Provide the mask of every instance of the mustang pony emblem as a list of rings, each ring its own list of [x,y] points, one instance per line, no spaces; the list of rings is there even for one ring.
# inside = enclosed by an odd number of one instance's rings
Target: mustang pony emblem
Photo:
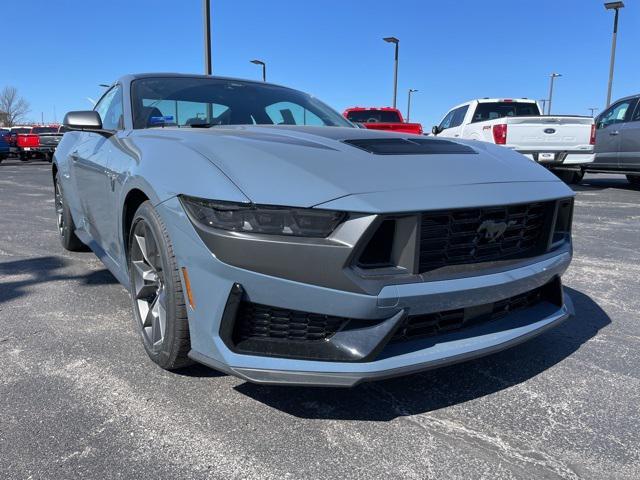
[[[491,220],[485,220],[480,226],[477,230],[477,232],[480,238],[488,241],[489,242],[494,242],[503,235],[509,226],[513,225],[517,222],[513,220],[508,222],[498,222]]]

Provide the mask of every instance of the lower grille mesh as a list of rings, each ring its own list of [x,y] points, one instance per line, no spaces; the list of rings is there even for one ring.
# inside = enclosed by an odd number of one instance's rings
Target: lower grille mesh
[[[545,285],[534,290],[493,303],[473,307],[465,309],[458,309],[421,315],[409,316],[395,334],[391,341],[397,342],[432,336],[457,330],[472,325],[501,318],[512,312],[533,306],[546,299],[549,287]]]
[[[316,341],[328,339],[339,330],[349,320],[345,318],[278,308],[244,301],[241,303],[238,312],[234,337],[236,342],[251,339],[261,338],[266,339],[277,339],[307,341]]]

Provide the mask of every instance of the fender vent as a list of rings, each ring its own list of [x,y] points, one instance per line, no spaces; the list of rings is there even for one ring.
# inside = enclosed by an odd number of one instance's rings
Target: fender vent
[[[384,155],[408,155],[431,154],[478,154],[475,150],[469,146],[446,140],[438,139],[421,138],[382,138],[364,139],[344,140],[345,143],[373,154]]]

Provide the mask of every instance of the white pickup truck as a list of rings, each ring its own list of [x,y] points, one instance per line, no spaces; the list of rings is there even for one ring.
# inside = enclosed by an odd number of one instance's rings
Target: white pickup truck
[[[438,126],[433,126],[432,133],[439,136],[472,139],[494,143],[518,151],[533,160],[548,167],[568,183],[579,182],[583,176],[581,166],[593,162],[593,155],[595,139],[595,127],[593,118],[582,116],[543,116],[536,101],[524,98],[512,99],[483,98],[470,101],[452,108],[444,117]]]

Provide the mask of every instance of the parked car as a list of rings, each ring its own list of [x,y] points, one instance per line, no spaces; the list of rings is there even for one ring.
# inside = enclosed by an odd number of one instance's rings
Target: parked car
[[[46,160],[51,161],[55,150],[61,139],[64,133],[59,131],[62,126],[58,125],[51,126],[34,126],[31,133],[39,136],[39,144],[34,151],[43,156]]]
[[[376,130],[392,131],[422,135],[423,131],[421,124],[417,123],[407,123],[398,109],[390,107],[352,107],[346,109],[343,113],[344,117],[353,122],[362,125],[366,128]]]
[[[9,156],[11,152],[11,142],[10,144],[11,136],[9,129],[0,128],[0,163]]]
[[[130,292],[137,328],[149,357],[164,369],[177,369],[195,361],[257,383],[346,386],[463,361],[513,346],[562,322],[574,312],[559,278],[572,260],[571,225],[574,192],[550,172],[513,151],[484,143],[358,129],[317,99],[293,89],[262,82],[197,75],[147,74],[123,76],[105,93],[92,111],[68,112],[63,123],[69,128],[55,152],[52,172],[61,244],[70,251],[89,246]]]
[[[433,126],[432,133],[442,137],[458,138],[479,140],[505,146],[520,153],[552,170],[568,184],[581,181],[583,167],[593,161],[593,151],[595,140],[595,126],[592,118],[584,116],[543,116],[536,101],[524,98],[512,99],[482,98],[470,101],[452,108],[444,117],[438,126]]]
[[[631,184],[640,187],[640,95],[635,95],[618,100],[598,116],[595,123],[596,127],[595,156],[594,162],[586,166],[585,171],[596,173],[618,173],[625,174]]]

